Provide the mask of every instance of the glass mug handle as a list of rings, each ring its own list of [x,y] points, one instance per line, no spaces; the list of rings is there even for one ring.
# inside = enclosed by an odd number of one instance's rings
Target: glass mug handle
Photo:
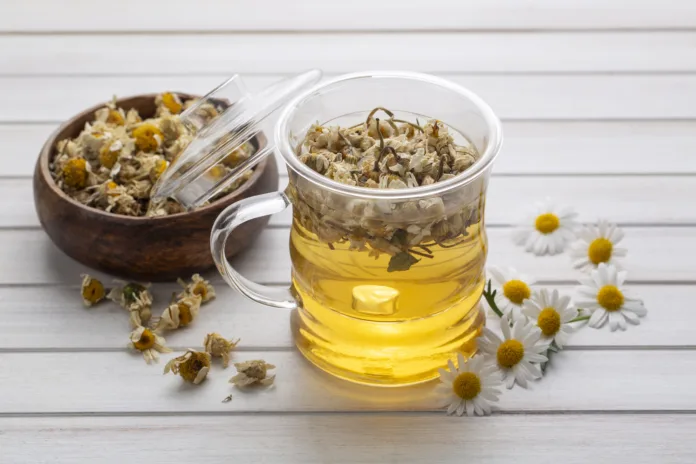
[[[237,289],[247,297],[259,303],[277,308],[295,309],[298,305],[289,288],[278,288],[270,287],[253,282],[243,276],[232,267],[225,254],[225,246],[228,238],[235,229],[242,224],[253,219],[281,212],[292,204],[283,192],[273,192],[245,199],[228,206],[215,221],[211,234],[211,250],[214,261],[220,273],[228,284]]]

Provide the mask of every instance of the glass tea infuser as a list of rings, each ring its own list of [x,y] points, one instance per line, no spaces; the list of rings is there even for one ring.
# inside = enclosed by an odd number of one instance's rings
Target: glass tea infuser
[[[501,124],[489,106],[474,93],[445,79],[412,72],[368,72],[345,75],[319,83],[321,72],[313,70],[274,85],[254,96],[247,94],[237,75],[207,95],[201,102],[226,102],[228,108],[213,122],[197,115],[198,105],[191,106],[181,117],[197,136],[154,187],[154,197],[174,197],[187,208],[199,206],[231,183],[247,169],[277,150],[287,165],[289,180],[286,190],[245,199],[228,207],[218,218],[211,233],[211,252],[225,281],[251,299],[265,305],[292,310],[292,328],[297,347],[313,364],[338,377],[366,384],[391,386],[417,383],[438,377],[437,371],[459,352],[472,356],[485,317],[478,304],[484,288],[487,241],[484,226],[485,197],[492,164],[502,146]],[[444,124],[456,143],[473,147],[478,154],[476,161],[461,173],[433,183],[410,188],[369,188],[337,182],[319,173],[298,158],[307,131],[323,127],[352,127],[370,123],[375,107],[386,108],[394,121],[414,121],[410,125],[423,132],[420,122],[436,119]],[[225,256],[225,243],[232,230],[247,221],[293,208],[289,248],[292,264],[290,288],[269,287],[250,281],[234,269]],[[273,140],[255,148],[255,154],[224,178],[217,178],[214,166],[230,152],[262,132]]]

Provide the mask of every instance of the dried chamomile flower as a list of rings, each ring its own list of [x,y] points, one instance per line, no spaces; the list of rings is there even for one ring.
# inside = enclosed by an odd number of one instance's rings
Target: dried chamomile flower
[[[149,172],[149,180],[154,184],[164,172],[170,164],[164,159],[158,159],[152,167]]]
[[[121,284],[114,287],[106,297],[115,302],[130,312],[130,319],[131,325],[135,328],[147,322],[151,317],[151,308],[153,301],[149,288],[150,284],[143,285],[135,282],[130,282],[114,281]]]
[[[235,341],[226,339],[218,333],[208,333],[205,338],[203,346],[206,352],[210,353],[213,357],[221,357],[223,360],[223,367],[227,369],[230,359],[229,352],[236,347],[239,342],[239,338]]]
[[[205,352],[200,352],[190,349],[183,355],[175,358],[171,360],[165,365],[164,374],[171,372],[178,374],[186,381],[198,384],[205,379],[210,369],[211,355]]]
[[[191,278],[191,282],[189,283],[180,278],[176,281],[184,288],[184,291],[178,295],[178,298],[183,298],[188,295],[196,295],[200,297],[202,303],[208,302],[216,297],[215,291],[210,282],[204,279],[198,274],[194,274]]]
[[[470,168],[480,156],[474,145],[461,134],[453,132],[441,121],[432,118],[424,124],[398,119],[392,111],[379,107],[370,112],[364,122],[348,127],[312,125],[295,151],[299,160],[317,173],[342,184],[366,188],[393,189],[411,189],[449,180]],[[406,271],[420,262],[435,259],[440,249],[451,248],[465,242],[470,225],[479,223],[483,207],[482,190],[476,184],[461,190],[459,198],[448,197],[446,210],[442,196],[436,196],[410,201],[379,200],[346,204],[344,199],[325,191],[307,186],[291,184],[288,188],[299,224],[332,249],[337,245],[348,244],[351,250],[364,251],[375,257],[385,254],[391,257],[387,266],[389,272]]]
[[[145,122],[132,130],[132,135],[135,140],[136,147],[140,150],[146,152],[152,152],[156,150],[161,146],[163,139],[163,135],[160,129],[154,124]]]
[[[62,177],[64,185],[76,189],[82,189],[87,186],[89,165],[84,158],[72,158],[66,162],[62,169]]]
[[[174,93],[167,92],[157,96],[156,100],[156,104],[161,108],[166,108],[167,111],[172,114],[177,114],[181,112],[183,108],[183,105],[179,96]]]
[[[152,205],[150,199],[152,188],[169,166],[185,149],[191,142],[196,134],[180,120],[179,113],[195,104],[195,115],[204,123],[218,116],[221,109],[210,103],[201,104],[194,99],[183,100],[182,96],[172,93],[163,93],[156,97],[156,115],[151,118],[143,118],[133,107],[127,111],[118,107],[116,97],[94,112],[94,121],[87,122],[78,136],[72,139],[65,139],[56,143],[56,153],[49,166],[57,185],[73,199],[85,205],[116,214],[131,216],[164,216],[183,212],[184,208],[173,198]],[[227,175],[231,169],[251,156],[255,149],[253,144],[247,142],[231,153],[217,166],[221,176]],[[245,172],[210,200],[213,201],[236,189],[251,177],[253,168]]]
[[[188,326],[198,315],[201,303],[201,297],[197,295],[187,295],[182,298],[180,298],[165,309],[156,324],[156,331],[171,330]]]
[[[104,144],[100,150],[99,155],[99,160],[100,164],[108,169],[112,169],[118,160],[122,150],[123,146],[123,142],[119,140],[115,140],[112,144]]]
[[[138,325],[132,333],[131,331],[129,347],[142,352],[144,358],[148,364],[154,361],[156,362],[160,359],[158,353],[167,353],[172,351],[166,346],[166,342],[164,338],[144,327]]]
[[[92,159],[97,156],[100,150],[105,143],[109,143],[112,139],[111,128],[99,121],[95,121],[93,124],[87,123],[84,130],[81,133],[76,140],[78,145],[82,148],[82,152],[85,157]]]
[[[81,293],[84,305],[89,307],[101,301],[105,298],[105,288],[101,281],[98,280],[87,274],[82,274],[81,277],[83,278],[81,288]]]
[[[238,372],[238,374],[231,378],[230,382],[239,387],[246,387],[254,384],[271,385],[274,381],[276,375],[267,376],[267,371],[276,367],[261,360],[253,360],[234,364]]]

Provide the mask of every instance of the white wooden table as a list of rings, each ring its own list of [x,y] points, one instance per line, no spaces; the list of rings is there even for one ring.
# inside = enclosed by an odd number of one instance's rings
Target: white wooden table
[[[695,461],[696,277],[696,5],[692,0],[444,0],[429,2],[354,0],[349,2],[260,0],[150,0],[62,0],[3,0],[0,6],[0,372],[0,464],[59,462],[99,463],[358,462],[691,463]],[[243,338],[235,360],[262,358],[278,366],[276,388],[246,394],[235,392],[227,382],[234,370],[214,369],[204,385],[189,388],[125,349],[128,332],[125,312],[110,304],[88,312],[78,299],[79,274],[87,269],[60,254],[40,228],[33,209],[30,177],[41,143],[62,119],[111,96],[169,89],[202,92],[236,71],[243,74],[252,90],[311,66],[332,74],[375,68],[419,70],[443,75],[480,93],[503,119],[506,141],[491,183],[489,206],[490,263],[515,266],[537,276],[546,285],[570,291],[577,276],[566,256],[538,259],[511,245],[510,229],[523,205],[548,195],[575,206],[585,222],[607,217],[625,227],[631,285],[651,311],[641,325],[620,333],[585,328],[555,360],[544,379],[527,392],[519,388],[504,394],[500,413],[488,418],[449,418],[436,408],[428,386],[396,390],[360,388],[328,377],[309,366],[292,347],[287,313],[254,305],[216,279],[219,298],[203,310],[195,326],[167,337],[173,348],[199,347],[209,330]],[[282,285],[289,280],[288,215],[279,215],[237,266],[259,282]],[[164,301],[174,285],[155,288],[155,297]],[[220,403],[232,391],[234,400]]]

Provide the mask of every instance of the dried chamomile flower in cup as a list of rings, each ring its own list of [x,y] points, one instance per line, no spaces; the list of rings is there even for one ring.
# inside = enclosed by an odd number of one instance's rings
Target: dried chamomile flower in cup
[[[82,274],[81,295],[85,306],[89,307],[101,301],[105,298],[106,292],[103,283],[100,281],[87,274]]]
[[[188,326],[198,315],[201,303],[201,297],[197,295],[189,295],[179,298],[163,311],[162,315],[156,323],[155,330],[159,332],[165,330],[170,330]]]
[[[148,364],[154,361],[156,362],[160,359],[158,353],[167,353],[172,351],[166,346],[165,339],[145,327],[139,326],[130,335],[130,340],[129,347],[142,352],[144,359]]]
[[[149,290],[150,283],[144,285],[133,282],[125,282],[117,280],[118,285],[111,290],[106,297],[118,304],[130,312],[130,317],[131,325],[135,328],[149,321],[151,317],[151,308],[153,301],[153,297]]]
[[[256,384],[265,385],[270,385],[274,383],[275,375],[268,376],[267,371],[276,367],[261,360],[253,360],[234,364],[238,372],[235,376],[231,378],[229,382],[239,387],[244,387]]]
[[[223,367],[227,369],[230,359],[229,352],[236,347],[239,342],[239,338],[235,341],[226,339],[218,333],[211,333],[206,335],[204,342],[204,350],[215,357],[221,357],[223,361]]]
[[[364,121],[349,127],[312,125],[295,151],[301,163],[325,177],[346,185],[378,189],[411,189],[449,180],[469,169],[481,157],[472,142],[440,121],[432,119],[423,124],[400,119],[390,110],[379,107],[372,110]],[[350,250],[366,251],[369,257],[391,256],[385,269],[389,272],[405,272],[425,258],[426,262],[465,242],[471,232],[470,227],[480,222],[480,212],[484,206],[479,190],[464,191],[455,199],[436,195],[415,201],[359,201],[346,205],[343,200],[311,187],[291,183],[287,193],[292,200],[297,224],[312,233],[331,250],[349,244]],[[379,112],[386,114],[387,120],[376,117]]]
[[[197,384],[201,383],[206,377],[210,369],[211,355],[205,352],[200,352],[190,349],[183,355],[175,358],[171,360],[165,365],[164,374],[171,372],[178,374],[185,380],[192,383]]]
[[[182,279],[177,280],[180,285],[184,288],[184,291],[178,295],[178,298],[182,298],[188,295],[195,295],[200,296],[202,303],[208,302],[216,297],[215,291],[210,282],[204,279],[198,274],[194,274],[191,278],[191,282],[188,283]]]

